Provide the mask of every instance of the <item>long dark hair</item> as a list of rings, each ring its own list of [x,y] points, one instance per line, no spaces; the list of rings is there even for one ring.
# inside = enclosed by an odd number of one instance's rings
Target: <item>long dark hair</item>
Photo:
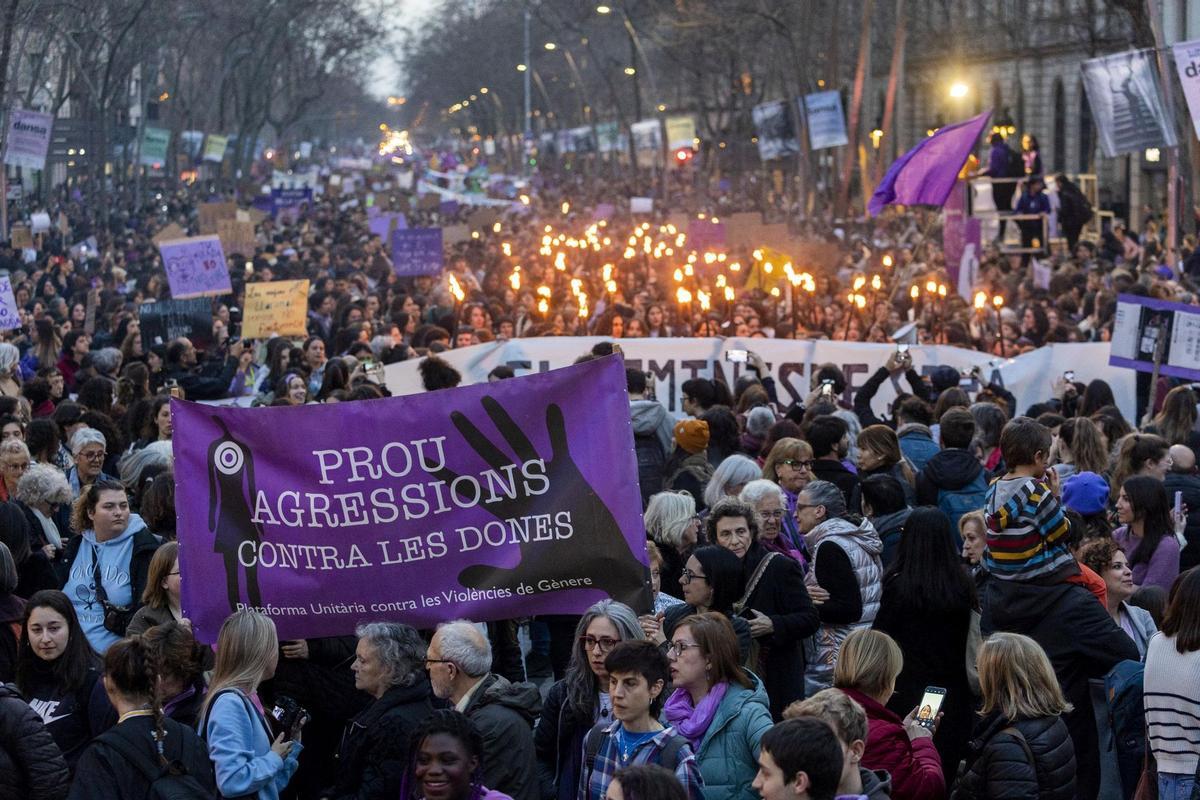
[[[920,507],[913,510],[904,525],[895,559],[884,575],[885,596],[895,596],[909,610],[920,612],[950,611],[971,608],[976,604],[974,584],[963,567],[955,548],[949,519],[945,513],[934,507]]]
[[[161,766],[168,764],[162,747],[166,734],[164,729],[161,690],[161,672],[156,662],[155,651],[144,642],[141,636],[136,635],[113,643],[104,654],[104,671],[117,691],[129,699],[150,703],[153,714],[155,747]]]
[[[1173,536],[1173,525],[1166,491],[1162,482],[1151,476],[1134,476],[1126,480],[1122,486],[1132,508],[1135,520],[1139,518],[1143,521],[1143,539],[1129,561],[1131,567],[1138,564],[1148,563],[1162,540],[1166,536]]]
[[[1105,381],[1096,378],[1087,385],[1083,394],[1081,405],[1078,415],[1090,417],[1102,408],[1117,405],[1111,386]]]
[[[1171,587],[1161,629],[1164,634],[1175,639],[1175,647],[1180,654],[1200,650],[1200,570],[1192,568],[1179,575]]]
[[[617,771],[614,778],[620,785],[623,796],[629,800],[687,800],[687,794],[673,772],[658,764],[644,764],[626,767]]]
[[[406,800],[415,796],[414,790],[420,788],[416,778],[416,768],[421,745],[427,738],[440,734],[446,734],[456,739],[462,744],[468,755],[476,758],[477,765],[471,779],[471,790],[467,800],[481,800],[484,794],[483,771],[484,746],[482,736],[476,726],[468,717],[454,709],[441,709],[435,711],[420,724],[411,736],[409,743],[409,764],[401,787],[400,798]]]
[[[19,648],[16,669],[16,684],[23,694],[28,694],[33,688],[37,666],[43,661],[33,652],[28,633],[28,625],[32,612],[39,608],[49,608],[63,617],[67,623],[69,636],[65,651],[53,663],[51,667],[57,688],[61,691],[71,692],[81,687],[90,668],[98,666],[99,660],[89,643],[83,631],[72,603],[66,594],[58,590],[41,590],[28,599],[22,621],[22,639]]]
[[[711,610],[727,615],[732,613],[733,604],[739,600],[743,592],[744,577],[741,561],[729,549],[716,545],[708,545],[698,548],[692,553],[704,570],[705,578],[714,591],[711,603]]]

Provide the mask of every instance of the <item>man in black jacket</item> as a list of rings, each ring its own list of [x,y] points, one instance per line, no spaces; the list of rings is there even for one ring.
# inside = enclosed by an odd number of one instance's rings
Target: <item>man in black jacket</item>
[[[1180,555],[1180,572],[1184,571],[1200,564],[1200,476],[1196,475],[1196,455],[1187,445],[1173,445],[1168,449],[1173,465],[1163,482],[1168,497],[1172,502],[1176,492],[1181,493],[1181,505],[1187,509],[1187,521],[1184,533],[1187,543]]]
[[[427,663],[434,694],[448,701],[475,724],[483,738],[483,779],[488,788],[506,794],[515,800],[538,800],[540,795],[532,734],[533,724],[541,710],[541,697],[537,687],[530,683],[513,683],[491,672],[492,650],[488,639],[471,622],[460,620],[440,625],[428,646]]]
[[[892,419],[878,417],[874,412],[871,405],[873,398],[886,380],[891,379],[895,382],[902,374],[906,378],[914,396],[927,401],[929,392],[928,388],[918,372],[913,368],[911,360],[906,354],[895,352],[889,356],[885,366],[878,368],[875,372],[858,390],[854,398],[853,409],[864,427],[876,424],[882,424],[894,428],[899,424],[898,415],[899,405],[905,397],[898,395],[893,406]]]
[[[975,432],[974,418],[970,412],[963,408],[952,408],[944,413],[940,421],[939,439],[943,449],[931,458],[923,469],[918,472],[916,486],[916,505],[938,506],[939,494],[942,490],[957,491],[975,481],[982,470],[982,465],[968,449]]]
[[[858,476],[845,467],[842,461],[846,458],[849,447],[848,424],[836,416],[819,416],[810,422],[805,432],[805,436],[813,450],[814,460],[811,470],[815,479],[827,481],[837,486],[842,492],[849,508],[858,508]]]
[[[226,397],[244,347],[244,342],[238,341],[229,346],[228,354],[218,375],[206,377],[197,366],[196,348],[188,338],[180,338],[173,341],[167,349],[164,371],[164,382],[176,381],[185,394],[187,400],[208,400]]]

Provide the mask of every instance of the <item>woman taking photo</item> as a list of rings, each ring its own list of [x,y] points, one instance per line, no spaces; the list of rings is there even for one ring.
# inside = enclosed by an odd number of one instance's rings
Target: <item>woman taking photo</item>
[[[695,754],[704,783],[703,791],[706,800],[754,800],[758,797],[751,785],[756,774],[760,740],[772,724],[767,697],[760,680],[739,665],[737,637],[726,616],[710,612],[685,617],[674,631],[668,649],[672,685],[676,688],[664,705],[663,716],[676,732],[688,740]]]
[[[804,664],[803,640],[819,628],[819,618],[804,587],[803,576],[798,562],[777,552],[767,550],[759,541],[757,517],[753,508],[739,500],[727,498],[711,509],[706,525],[708,538],[737,556],[741,563],[745,587],[744,594],[737,604],[740,617],[748,621],[751,636],[757,647],[752,649],[750,669],[763,679],[773,718],[779,719],[787,705],[804,697]],[[776,494],[775,503],[781,507],[778,487],[764,481],[765,485]]]
[[[127,635],[143,634],[151,627],[183,619],[180,596],[180,573],[178,563],[179,544],[173,541],[161,545],[154,553],[149,566],[147,582],[141,598],[143,605],[133,616],[127,629]]]
[[[1174,534],[1175,524],[1171,507],[1161,480],[1145,475],[1128,478],[1121,486],[1116,505],[1118,519],[1122,526],[1113,532],[1113,538],[1125,555],[1132,570],[1133,590],[1145,585],[1157,586],[1168,591],[1179,573],[1180,545]]]
[[[413,735],[411,741],[403,743],[412,749],[411,765],[405,783],[412,793],[398,795],[402,797],[415,797],[424,800],[511,800],[508,795],[484,787],[482,780],[483,740],[477,728],[464,714],[452,709],[441,709],[428,716]]]
[[[905,714],[921,701],[926,686],[938,686],[948,690],[942,709],[943,718],[933,739],[944,767],[946,784],[951,785],[972,726],[972,696],[966,670],[967,643],[976,601],[975,587],[956,554],[948,516],[936,508],[920,507],[911,513],[899,543],[896,560],[884,574],[880,609],[872,627],[891,636],[902,651],[904,667],[897,679],[895,693],[886,705],[897,716]]]
[[[75,800],[120,800],[149,796],[152,784],[164,769],[170,767],[175,774],[184,773],[203,791],[216,794],[213,767],[203,740],[189,727],[164,715],[160,695],[156,688],[158,673],[152,653],[139,636],[113,644],[105,654],[103,685],[111,704],[119,716],[117,725],[98,737],[83,753],[77,765],[70,799]]]
[[[1150,611],[1132,605],[1128,602],[1135,590],[1132,573],[1127,558],[1112,538],[1086,540],[1078,553],[1078,560],[1099,575],[1105,581],[1107,610],[1112,618],[1133,641],[1140,655],[1144,659],[1149,641],[1158,630]]]
[[[81,629],[73,607],[66,595],[56,589],[35,593],[27,602],[22,626],[23,634],[17,661],[16,685],[31,706],[38,711],[68,764],[73,770],[86,744],[116,721],[100,680],[99,661]]]
[[[1009,797],[1035,797],[1041,800],[1073,800],[1076,796],[1076,770],[1074,750],[1066,725],[1060,715],[1072,708],[1063,695],[1047,655],[1033,639],[1014,633],[993,633],[982,645],[978,657],[978,670],[983,700],[980,719],[969,747],[968,767],[953,796],[957,800]]]
[[[1068,419],[1060,426],[1052,454],[1055,469],[1060,479],[1065,480],[1073,475],[1083,472],[1103,474],[1107,471],[1109,458],[1101,433],[1093,421],[1085,417],[1073,417]]]
[[[690,494],[685,492],[663,492],[652,495],[643,516],[647,534],[660,546],[663,559],[661,582],[664,591],[682,600],[682,593],[679,581],[685,563],[697,544],[701,527],[694,500]]]
[[[1179,735],[1195,729],[1195,710],[1200,704],[1200,570],[1192,569],[1183,575],[1171,594],[1161,631],[1151,639],[1146,655],[1143,693],[1146,712],[1147,739],[1157,767],[1157,796],[1162,798],[1187,797],[1192,791],[1200,753],[1200,747]]]
[[[72,600],[84,631],[94,650],[100,653],[124,636],[128,622],[141,601],[147,582],[150,562],[159,543],[137,514],[131,514],[125,488],[118,482],[102,478],[86,487],[75,502],[72,513],[72,528],[81,535],[72,538],[67,546],[65,557],[69,567],[68,577],[63,590]],[[127,609],[123,619],[109,622],[116,630],[106,627],[105,603]]]
[[[221,626],[216,646],[217,657],[208,692],[201,709],[201,733],[207,744],[209,757],[214,764],[217,790],[226,797],[254,794],[261,800],[276,800],[296,770],[301,749],[299,729],[280,733],[273,739],[256,694],[259,684],[273,676],[278,662],[279,648],[274,623],[267,617],[253,610],[240,610],[229,616]]]
[[[905,662],[900,648],[887,634],[872,629],[860,629],[850,634],[843,643],[833,678],[834,687],[844,692],[863,707],[868,718],[868,736],[860,766],[869,770],[886,770],[892,779],[892,799],[897,800],[922,800],[944,796],[946,784],[940,756],[932,741],[934,731],[914,722],[919,709],[914,706],[903,719],[885,706],[892,697]]]
[[[613,722],[612,705],[607,691],[609,675],[604,668],[604,659],[616,644],[623,641],[645,638],[636,616],[629,607],[612,600],[602,600],[591,607],[581,618],[575,630],[575,643],[566,676],[550,688],[534,733],[534,742],[543,797],[555,797],[559,800],[575,800],[580,777],[583,738],[596,722]]]
[[[915,474],[902,454],[896,432],[886,425],[872,425],[862,429],[857,438],[859,451],[858,462],[860,480],[876,474],[886,474],[895,477],[904,488],[906,499],[909,505],[915,505]]]

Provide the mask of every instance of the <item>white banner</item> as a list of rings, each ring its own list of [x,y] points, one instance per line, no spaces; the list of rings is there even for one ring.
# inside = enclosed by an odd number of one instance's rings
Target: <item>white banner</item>
[[[1147,49],[1123,52],[1084,61],[1081,67],[1085,89],[1103,152],[1108,158],[1149,148],[1176,146],[1174,127],[1163,105],[1154,50]]]
[[[1200,39],[1188,42],[1181,42],[1173,45],[1176,67],[1197,136],[1200,137]]]
[[[54,119],[52,115],[13,107],[9,116],[9,126],[3,164],[43,171],[51,138]]]
[[[812,371],[824,363],[834,363],[842,369],[848,381],[847,402],[895,349],[893,345],[804,340],[717,338],[647,338],[619,340],[628,365],[654,375],[656,395],[671,412],[681,413],[681,388],[684,381],[695,377],[712,378],[718,369],[731,387],[743,372],[746,365],[726,361],[723,354],[730,349],[750,349],[762,357],[776,382],[780,405],[786,407],[808,395]],[[1019,414],[1032,404],[1050,399],[1052,379],[1072,369],[1078,381],[1105,380],[1110,384],[1122,413],[1131,421],[1135,416],[1135,371],[1108,366],[1110,347],[1108,343],[1052,344],[1015,358],[1003,359],[976,351],[947,346],[915,346],[910,350],[915,368],[926,375],[936,366],[948,365],[958,369],[980,366],[987,381],[997,381],[1016,396]],[[494,366],[509,365],[519,375],[567,366],[605,337],[539,337],[478,345],[438,354],[463,374],[465,384],[483,383]],[[386,384],[394,396],[424,391],[417,368],[421,360],[416,359],[386,366]],[[893,382],[886,380],[872,403],[876,414],[884,415],[898,388]],[[900,380],[898,389],[907,392],[907,382]]]
[[[488,197],[484,195],[464,192],[456,192],[436,185],[423,179],[418,181],[417,194],[438,194],[442,200],[452,200],[462,205],[501,207],[506,207],[512,209],[518,209],[523,205],[518,202]]]
[[[804,114],[811,149],[815,150],[847,145],[849,143],[840,92],[834,90],[807,94],[803,99]]]

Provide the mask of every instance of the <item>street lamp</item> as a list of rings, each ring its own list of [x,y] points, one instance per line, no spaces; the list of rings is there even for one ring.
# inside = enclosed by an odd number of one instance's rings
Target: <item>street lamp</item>
[[[552,51],[556,49],[557,45],[553,42],[546,42],[543,47],[548,51]]]
[[[632,76],[636,74],[636,68],[631,66],[624,68],[624,73],[628,76]]]
[[[596,12],[603,15],[611,13],[611,8],[606,5],[598,5],[596,8]]]
[[[964,83],[960,81],[952,84],[949,89],[949,95],[951,98],[960,99],[966,97],[969,92],[968,86]]]

